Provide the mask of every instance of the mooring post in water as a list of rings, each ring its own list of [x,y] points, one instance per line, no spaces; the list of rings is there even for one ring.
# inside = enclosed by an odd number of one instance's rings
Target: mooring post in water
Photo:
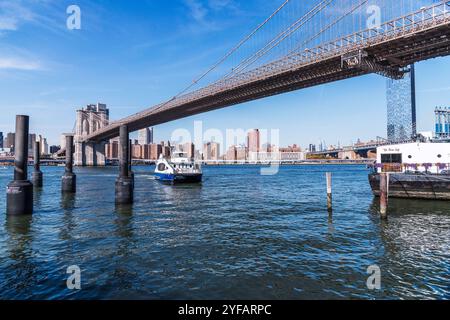
[[[389,175],[386,173],[381,173],[380,176],[380,214],[382,219],[386,219],[387,217],[388,203],[388,195],[389,179]]]
[[[62,178],[62,193],[76,193],[76,176],[73,172],[73,150],[74,134],[66,134],[66,159],[65,172]]]
[[[129,175],[132,180],[132,186],[134,190],[135,182],[135,175],[133,171],[132,170],[132,141],[130,138],[129,143],[129,150],[128,155],[129,155],[128,159],[129,163]]]
[[[15,149],[14,147],[15,157],[14,180],[7,185],[7,215],[31,215],[33,212],[33,184],[28,179],[28,148],[29,126],[29,117],[24,115],[17,115],[16,118],[15,143]]]
[[[116,204],[131,204],[133,201],[133,182],[130,176],[130,160],[130,147],[128,127],[125,125],[120,126],[120,127],[119,152],[119,161],[120,173],[115,185],[115,200]]]
[[[332,174],[331,172],[327,172],[326,174],[327,190],[327,207],[329,212],[333,211],[332,210]]]
[[[40,142],[36,141],[34,143],[34,170],[32,174],[32,182],[34,186],[39,188],[43,186],[43,174],[41,170],[40,169]]]

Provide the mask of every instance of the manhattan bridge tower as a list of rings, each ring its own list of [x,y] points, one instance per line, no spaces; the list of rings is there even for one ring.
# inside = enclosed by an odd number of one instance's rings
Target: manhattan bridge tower
[[[415,138],[417,133],[416,110],[415,81],[415,72],[414,65],[409,66],[409,72],[406,73],[403,79],[398,80],[388,79],[387,88],[387,134],[389,142],[398,142]]]

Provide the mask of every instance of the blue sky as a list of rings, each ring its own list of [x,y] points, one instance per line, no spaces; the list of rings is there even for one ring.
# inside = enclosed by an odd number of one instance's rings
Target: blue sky
[[[0,131],[6,133],[13,130],[15,114],[27,114],[31,116],[31,130],[48,137],[50,144],[58,144],[60,133],[73,130],[75,110],[89,103],[103,102],[109,106],[112,119],[119,119],[172,97],[217,60],[241,38],[271,13],[281,1],[248,0],[244,1],[228,0],[134,0],[69,1],[43,0],[0,0]],[[280,129],[281,145],[298,143],[303,146],[323,140],[330,144],[347,144],[359,138],[364,140],[386,135],[386,80],[379,76],[371,75],[338,82],[252,102],[160,125],[155,128],[156,140],[167,140],[174,129],[181,128],[192,129],[194,120],[202,120],[205,129],[252,128]],[[441,58],[417,64],[418,130],[433,130],[434,112],[435,106],[448,106],[450,99],[450,58]],[[66,7],[76,3],[81,9],[82,30],[68,30],[66,26]]]

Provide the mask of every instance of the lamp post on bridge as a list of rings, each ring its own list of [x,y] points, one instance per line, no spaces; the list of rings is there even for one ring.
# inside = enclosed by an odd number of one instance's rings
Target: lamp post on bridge
[[[133,202],[133,180],[130,176],[130,147],[128,126],[122,125],[120,127],[119,150],[119,161],[120,173],[115,185],[115,201],[117,205],[130,204]]]

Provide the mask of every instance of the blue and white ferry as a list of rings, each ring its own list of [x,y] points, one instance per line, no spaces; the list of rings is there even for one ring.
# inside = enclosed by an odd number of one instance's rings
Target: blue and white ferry
[[[196,163],[194,160],[189,158],[187,153],[183,152],[175,152],[170,160],[165,158],[161,155],[156,164],[156,168],[154,173],[156,178],[161,181],[165,182],[176,183],[198,183],[202,181],[202,172],[200,164]]]

